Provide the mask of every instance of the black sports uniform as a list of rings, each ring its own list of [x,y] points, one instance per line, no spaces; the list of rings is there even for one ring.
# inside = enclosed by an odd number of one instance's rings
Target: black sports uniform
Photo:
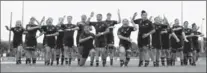
[[[192,48],[193,52],[194,50],[198,52],[200,52],[198,40],[198,36],[193,36],[192,39]],[[191,32],[195,35],[201,35],[201,33],[197,31],[193,31]]]
[[[70,31],[66,31],[66,28],[67,29],[71,29],[77,27],[76,25],[72,24],[65,24],[63,27],[63,28],[65,31],[64,31],[63,44],[66,46],[70,47],[74,46],[74,37],[73,39],[74,34],[74,30]]]
[[[101,22],[90,22],[89,24],[95,27],[96,33],[97,34],[101,33],[106,31],[108,27],[107,28],[107,24],[103,21],[99,21]],[[95,46],[98,47],[106,47],[107,39],[106,40],[106,35],[102,35],[98,37],[95,39]]]
[[[91,49],[94,48],[93,41],[94,39],[95,37],[96,36],[92,33],[87,33],[83,32],[80,36],[80,40],[81,39],[91,36],[94,37],[94,38],[93,38],[92,38],[81,43],[80,43],[83,48],[82,52],[82,56],[83,58],[87,58]]]
[[[113,32],[113,28],[110,28],[109,31],[110,31],[106,36],[107,40],[107,44],[114,44],[114,37]],[[114,25],[118,24],[118,22],[113,20],[107,20],[105,21],[108,27],[112,26],[116,26]]]
[[[35,27],[39,25],[33,24],[29,24],[27,25],[26,26],[26,31],[29,33],[26,34],[26,38],[25,42],[27,47],[36,47],[37,46],[37,42],[36,35],[37,30],[42,31],[38,28],[33,30],[27,30],[28,27]]]
[[[187,54],[188,53],[190,52],[192,47],[191,48],[192,44],[191,45],[192,41],[192,38],[191,37],[187,37],[187,40],[190,42],[184,42],[184,47],[183,52]],[[185,35],[191,35],[192,33],[192,29],[188,28],[184,28]]]
[[[51,48],[55,48],[56,44],[56,37],[54,36],[45,36],[44,41],[45,39],[45,43],[43,43]],[[49,34],[53,34],[57,32],[57,30],[55,26],[53,25],[45,25],[47,26],[42,26],[42,28],[41,28],[45,33],[45,35]]]
[[[24,28],[20,27],[13,27],[12,29],[11,27],[11,31],[14,33],[13,40],[13,48],[17,48],[18,46],[23,44],[22,36],[24,31]]]
[[[58,49],[64,50],[63,49],[63,41],[64,33],[63,28],[64,24],[60,24],[56,26],[57,30],[62,30],[61,32],[59,31],[59,35],[57,36],[56,47]]]
[[[123,27],[123,26],[119,28],[118,31],[118,35],[120,35],[126,37],[130,37],[132,31],[135,31],[135,28],[131,26],[129,26]],[[126,50],[130,49],[131,47],[131,42],[121,39],[120,40],[119,45],[123,46],[125,49]]]
[[[155,30],[155,33],[152,34],[152,47],[157,49],[161,49],[162,46],[160,45],[162,45],[161,40],[162,39],[161,36],[162,24],[158,24],[154,23],[153,25]]]
[[[162,49],[169,49],[170,47],[170,37],[169,39],[170,35],[171,33],[172,35],[172,29],[169,28],[169,25],[162,25],[162,30],[160,31],[167,31],[167,33],[165,33],[161,34],[161,41]]]
[[[138,42],[141,42],[139,43],[138,43],[138,47],[143,48],[141,47],[148,46],[150,45],[150,37],[149,36],[144,38],[142,38],[143,35],[150,32],[150,31],[154,29],[151,21],[150,20],[136,19],[138,20],[134,20],[134,23],[139,25],[139,31],[138,38]]]
[[[171,46],[173,50],[174,51],[178,50],[178,51],[181,51],[183,47],[184,42],[183,41],[183,35],[182,37],[183,27],[181,26],[173,26],[172,29],[179,28],[179,30],[175,30],[174,32],[176,36],[177,36],[180,41],[181,42],[176,42],[176,39],[175,38],[171,38]],[[179,50],[177,49],[181,49]]]

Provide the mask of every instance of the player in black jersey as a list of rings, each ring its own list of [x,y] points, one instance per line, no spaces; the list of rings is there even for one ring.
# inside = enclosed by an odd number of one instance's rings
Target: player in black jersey
[[[74,35],[74,31],[79,29],[79,27],[75,26],[77,25],[72,24],[72,16],[67,16],[67,19],[68,23],[63,26],[64,32],[63,43],[64,47],[64,51],[65,63],[69,65],[71,65],[71,63],[74,50],[75,52],[74,47],[74,37],[73,39]]]
[[[120,24],[121,22],[120,12],[118,9],[118,15],[119,21],[111,20],[112,15],[110,14],[112,13],[107,13],[107,19],[105,21],[108,26],[110,32],[106,35],[107,41],[107,52],[109,53],[110,59],[110,64],[112,67],[113,63],[113,58],[115,50],[114,44],[114,40],[113,29],[116,24]]]
[[[133,20],[131,21],[133,25],[133,27],[131,26],[129,26],[129,21],[127,19],[123,19],[123,24],[118,30],[118,36],[120,40],[119,44],[120,48],[119,46],[120,56],[120,66],[122,67],[123,66],[127,66],[129,61],[130,61],[130,58],[129,53],[132,51],[130,50],[132,41],[130,38],[131,32],[137,30],[135,23],[134,24]]]
[[[47,25],[45,25],[41,27],[42,31],[42,34],[43,32],[45,36],[44,40],[45,38],[44,44],[46,53],[45,51],[45,61],[46,63],[44,64],[49,65],[49,64],[53,65],[53,62],[56,56],[55,50],[56,42],[56,36],[59,34],[55,26],[52,24],[53,20],[52,18],[48,18],[46,22]]]
[[[107,32],[108,34],[109,32],[106,22],[105,24],[105,21],[102,21],[102,14],[97,14],[97,22],[90,22],[89,25],[91,25],[95,27],[96,33],[95,45],[96,49],[96,66],[99,66],[99,57],[101,54],[102,58],[102,64],[105,68],[106,62],[106,56],[107,58],[106,47],[105,49],[107,41],[105,34],[106,36]],[[91,66],[93,63],[93,61],[91,61]]]
[[[164,19],[162,21],[163,26],[162,24],[161,35],[161,49],[162,47],[161,54],[161,63],[164,67],[165,63],[165,59],[167,63],[167,66],[171,65],[170,64],[171,59],[170,46],[170,36],[172,36],[175,40],[176,38],[176,42],[179,42],[180,41],[176,35],[175,34],[170,27],[170,26],[166,17],[164,15]]]
[[[192,47],[192,43],[191,45],[192,41],[191,37],[187,37],[187,38],[189,42],[184,42],[183,55],[184,53],[184,65],[187,65],[189,59],[190,63],[192,61],[192,57],[190,53],[191,53],[192,49],[191,51]],[[186,36],[188,36],[192,34],[192,29],[188,28],[188,21],[185,21],[183,27],[184,25],[184,31]]]
[[[192,41],[191,43],[192,47],[191,45],[192,49],[191,47],[191,53],[193,58],[191,62],[190,61],[190,65],[196,66],[196,61],[198,60],[200,49],[199,50],[198,38],[203,36],[204,35],[199,32],[198,33],[198,29],[199,29],[195,23],[193,23],[192,26],[192,34],[187,37],[191,37]]]
[[[154,21],[153,26],[155,30],[151,36],[152,38],[152,51],[151,49],[152,53],[152,56],[153,54],[152,59],[154,66],[155,67],[159,66],[159,61],[161,53],[161,48],[162,50],[161,43],[161,34],[160,36],[162,28],[163,26],[162,27],[163,24],[161,22],[161,18],[158,16],[154,18]]]
[[[78,49],[79,54],[78,59],[78,65],[80,61],[81,55],[83,53],[82,49],[83,51],[83,47],[79,44],[79,41],[81,33],[85,32],[84,31],[84,27],[87,26],[89,26],[89,22],[88,22],[89,19],[90,21],[91,16],[92,18],[94,14],[92,13],[94,12],[92,12],[89,18],[88,19],[88,20],[87,21],[87,17],[86,15],[82,15],[81,17],[81,21],[77,23],[77,25],[79,28],[78,32],[77,33],[76,42]],[[91,60],[93,60],[95,55],[95,50],[94,52],[90,54],[93,56],[91,56]],[[90,28],[90,30],[91,30],[91,29]]]
[[[63,44],[63,39],[64,33],[62,25],[63,27],[64,25],[63,21],[64,22],[65,15],[64,17],[60,17],[59,19],[59,23],[56,25],[57,31],[58,29],[59,35],[57,36],[56,47],[56,53],[57,51],[56,56],[56,61],[58,66],[59,62],[60,56],[61,54],[61,65],[63,65],[64,59],[64,55],[63,51],[64,53]]]
[[[32,59],[33,64],[37,63],[36,62],[35,49],[37,45],[37,43],[36,34],[38,30],[41,31],[41,28],[40,30],[42,22],[44,21],[44,16],[40,23],[39,23],[33,16],[30,20],[29,24],[26,25],[26,31],[27,31],[25,39],[26,49],[25,47],[26,53],[26,64],[29,64],[27,63],[31,64],[31,57]],[[38,24],[37,26],[34,22],[36,21]]]
[[[175,23],[172,28],[172,29],[178,38],[179,38],[180,42],[176,42],[176,39],[172,38],[171,39],[172,54],[172,65],[175,65],[176,56],[176,52],[177,52],[181,55],[179,55],[181,60],[180,59],[181,65],[182,67],[184,65],[183,60],[183,47],[184,41],[187,42],[189,41],[187,40],[185,34],[183,30],[183,27],[179,25],[179,20],[177,19],[175,19]]]
[[[85,62],[88,57],[89,53],[90,53],[91,49],[94,49],[93,40],[95,39],[95,35],[89,31],[91,30],[90,26],[84,26],[83,29],[84,30],[80,35],[79,43],[80,42],[79,44],[84,48],[80,51],[82,51],[80,64],[78,65],[82,66],[85,65]]]
[[[143,60],[145,60],[145,66],[146,68],[149,64],[149,53],[150,39],[150,35],[155,31],[153,27],[152,22],[148,19],[147,18],[147,12],[143,10],[142,12],[141,10],[141,17],[140,19],[136,19],[135,21],[135,17],[137,16],[137,13],[134,13],[134,15],[132,19],[134,20],[135,24],[138,24],[139,25],[138,40],[137,38],[138,42],[138,45],[140,49],[140,58],[139,65],[137,66],[142,66],[143,64]]]
[[[16,26],[11,28],[10,29],[7,25],[6,28],[7,30],[12,31],[14,35],[13,38],[13,47],[16,52],[16,64],[21,64],[21,56],[23,49],[23,43],[22,36],[25,30],[22,26],[22,24],[20,20],[19,20],[17,21],[16,22]]]

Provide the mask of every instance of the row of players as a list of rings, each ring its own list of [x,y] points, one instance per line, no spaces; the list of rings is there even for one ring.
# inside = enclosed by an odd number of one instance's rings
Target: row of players
[[[23,48],[22,34],[26,35],[24,47],[27,52],[26,55],[26,63],[32,64],[30,62],[36,63],[36,59],[34,54],[37,43],[37,38],[44,34],[43,44],[45,51],[45,65],[53,65],[54,60],[56,59],[58,65],[61,57],[61,64],[65,63],[71,65],[73,50],[81,56],[78,59],[78,65],[83,66],[90,52],[91,60],[90,65],[93,66],[94,60],[96,58],[96,66],[99,66],[99,55],[102,59],[102,65],[105,66],[106,64],[106,59],[108,51],[110,54],[110,65],[113,65],[113,55],[115,51],[114,46],[114,36],[113,31],[114,25],[121,23],[121,19],[119,9],[118,11],[118,15],[119,21],[111,20],[111,13],[107,13],[107,18],[104,22],[102,19],[102,14],[96,14],[97,22],[91,22],[90,20],[94,15],[93,11],[88,19],[86,15],[81,15],[81,21],[76,24],[78,25],[72,24],[72,16],[67,16],[68,23],[66,24],[63,23],[65,16],[60,18],[59,19],[59,23],[55,26],[53,23],[53,19],[49,17],[46,21],[46,25],[42,25],[45,19],[44,16],[40,22],[33,17],[30,20],[29,24],[27,24],[25,30],[23,27],[20,20],[16,22],[16,26],[12,28],[6,27],[8,30],[13,31],[14,35],[13,42],[13,48],[17,50],[16,59],[16,64],[21,64],[21,51]],[[120,66],[127,66],[130,59],[129,53],[131,52],[130,48],[132,47],[132,41],[130,37],[131,32],[138,30],[138,45],[140,54],[139,57],[139,62],[138,66],[143,66],[143,64],[146,68],[149,64],[150,54],[153,54],[152,60],[155,67],[159,66],[159,60],[161,59],[162,66],[163,64],[164,66],[166,62],[169,67],[175,65],[176,56],[176,52],[180,53],[181,65],[187,65],[188,60],[190,60],[190,65],[196,65],[196,61],[198,57],[199,50],[198,45],[198,37],[202,36],[200,32],[197,31],[198,27],[193,23],[192,28],[188,28],[188,23],[186,20],[184,23],[184,27],[179,25],[179,20],[175,19],[173,26],[171,28],[166,17],[162,18],[158,16],[154,18],[154,22],[152,24],[152,17],[147,18],[147,12],[143,10],[141,13],[141,19],[135,19],[138,13],[134,13],[133,17],[131,18],[131,22],[134,26],[129,26],[129,19],[122,19],[122,26],[118,30],[117,34],[120,40],[119,45]],[[76,40],[77,44],[77,48],[74,48],[74,38],[73,38],[75,30],[79,31],[78,32]],[[91,26],[95,26],[96,34],[91,33]],[[40,35],[36,36],[36,32],[39,30],[41,32]],[[138,24],[139,30],[136,25],[136,24]],[[36,26],[35,22],[38,24]],[[95,41],[95,44],[92,42]]]

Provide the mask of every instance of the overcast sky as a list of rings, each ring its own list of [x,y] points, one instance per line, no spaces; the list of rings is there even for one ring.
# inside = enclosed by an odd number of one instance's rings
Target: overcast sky
[[[175,18],[181,19],[181,1],[24,1],[25,6],[24,15],[24,23],[23,21],[24,27],[29,21],[29,17],[33,16],[38,20],[40,21],[43,16],[47,17],[45,18],[52,17],[54,20],[53,24],[56,25],[58,20],[58,17],[61,17],[65,15],[67,16],[69,15],[73,16],[73,23],[76,24],[79,20],[80,22],[80,16],[83,14],[87,14],[85,15],[89,16],[91,11],[94,11],[96,15],[97,14],[99,13],[103,14],[103,19],[105,20],[106,19],[106,15],[108,12],[112,13],[112,19],[114,20],[118,20],[117,11],[119,8],[120,10],[122,20],[124,18],[125,18],[129,19],[133,14],[134,12],[138,12],[138,14],[137,18],[140,18],[140,14],[141,10],[145,10],[147,11],[149,16],[153,16],[154,17],[160,15],[160,16],[165,15],[169,20],[169,22],[173,22]],[[206,19],[206,2],[204,1],[184,1],[183,4],[183,21],[187,20],[190,24],[195,23],[200,27],[203,29],[198,30],[205,34],[206,37],[206,20],[203,21],[203,24],[202,22],[202,18]],[[9,26],[10,22],[10,12],[13,12],[12,25],[13,28],[15,25],[16,20],[22,20],[22,1],[1,1],[1,40],[7,41],[9,38],[9,32],[7,31],[6,30],[4,26],[7,25]],[[120,26],[120,24],[117,24],[115,30],[114,29],[115,39],[115,46],[118,46],[119,41],[116,34],[117,30]],[[132,33],[131,37],[135,43],[137,39],[137,31],[136,31]],[[43,37],[39,37],[41,38],[38,38],[38,42],[42,42]],[[96,20],[95,16],[92,20],[92,22]]]

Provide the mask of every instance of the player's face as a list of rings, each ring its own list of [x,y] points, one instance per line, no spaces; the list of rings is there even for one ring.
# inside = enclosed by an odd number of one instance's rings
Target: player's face
[[[101,21],[102,19],[102,15],[98,14],[97,17],[97,21]]]
[[[142,19],[147,19],[147,13],[142,13],[141,16]]]
[[[16,21],[16,27],[21,27],[22,23],[21,25],[21,21]]]
[[[155,23],[160,23],[161,19],[159,17],[155,17],[157,18],[154,18]]]
[[[72,22],[72,16],[68,16],[67,19],[68,22]]]
[[[193,25],[195,26],[192,26],[192,30],[195,31],[197,30],[197,25]]]
[[[47,23],[47,25],[52,25],[53,19],[52,18],[48,18]]]
[[[184,23],[184,28],[187,28],[188,26],[188,22],[186,20]]]
[[[30,20],[30,23],[33,24],[34,24],[35,18],[32,17]]]
[[[86,15],[82,15],[81,18],[82,21],[86,21],[87,17]]]
[[[107,19],[111,19],[111,14],[107,14]]]
[[[179,25],[179,20],[177,19],[175,19],[174,23],[175,21],[175,25]]]
[[[61,16],[59,19],[60,24],[61,23],[63,23],[63,18]]]
[[[122,24],[123,22],[123,26],[128,26],[129,25],[129,21],[127,19],[123,19]]]

